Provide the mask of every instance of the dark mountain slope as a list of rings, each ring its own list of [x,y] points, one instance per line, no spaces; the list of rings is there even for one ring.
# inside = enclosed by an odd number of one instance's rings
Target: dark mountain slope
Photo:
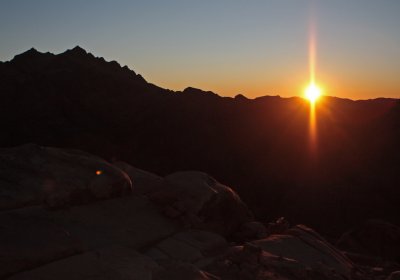
[[[188,88],[182,92],[175,92],[161,88],[147,82],[133,71],[114,62],[107,62],[78,47],[60,54],[41,53],[33,49],[15,57],[12,61],[0,63],[0,121],[2,129],[1,146],[12,146],[32,142],[42,145],[77,148],[102,156],[110,160],[123,160],[143,169],[164,175],[180,170],[201,170],[211,174],[235,188],[251,208],[264,220],[284,215],[294,222],[303,222],[323,231],[334,233],[366,218],[382,218],[400,224],[400,207],[394,198],[399,196],[400,152],[398,148],[400,141],[400,102],[393,99],[382,99],[355,101],[330,97],[324,97],[317,106],[317,147],[310,151],[309,124],[309,104],[301,98],[260,97],[255,99],[221,97],[211,92]]]

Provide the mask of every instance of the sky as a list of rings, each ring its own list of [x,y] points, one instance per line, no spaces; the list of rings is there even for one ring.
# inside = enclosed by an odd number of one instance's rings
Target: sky
[[[189,86],[213,91],[223,96],[234,96],[240,93],[252,98],[265,95],[279,95],[285,97],[302,95],[310,79],[309,62],[310,39],[314,38],[316,48],[315,55],[315,81],[323,90],[323,94],[354,99],[367,99],[381,97],[400,98],[400,0],[165,0],[95,0],[0,0],[0,61],[9,61],[16,55],[33,47],[42,52],[61,53],[78,45],[97,56],[103,57],[107,60],[115,60],[142,75],[148,81],[168,89],[181,90]]]

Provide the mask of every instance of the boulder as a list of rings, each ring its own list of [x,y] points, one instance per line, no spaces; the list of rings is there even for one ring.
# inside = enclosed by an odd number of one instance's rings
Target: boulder
[[[158,265],[148,257],[141,254],[134,250],[123,247],[113,247],[105,249],[98,250],[60,260],[43,266],[30,271],[19,273],[8,279],[11,280],[26,280],[30,279],[45,280],[54,280],[52,279],[67,280],[73,279],[80,280],[92,279],[105,280],[111,279],[116,280],[138,279],[153,280],[152,275],[160,269]]]
[[[281,234],[283,233],[290,228],[290,224],[289,223],[284,217],[280,217],[274,222],[269,222],[266,230],[267,230],[268,235],[275,234]]]
[[[142,249],[171,235],[177,232],[179,228],[175,223],[159,213],[158,209],[145,197],[141,196],[128,196],[118,198],[93,202],[89,204],[75,206],[68,209],[63,209],[56,211],[47,211],[41,215],[61,226],[79,238],[88,250],[93,250],[113,246],[124,246],[137,249]],[[36,219],[35,215],[31,215],[31,219]]]
[[[225,239],[217,234],[210,232],[194,230],[190,230],[188,231],[183,231],[163,240],[148,250],[146,254],[157,261],[179,262],[196,263],[206,263],[208,258],[212,259],[215,255],[221,254],[227,249],[228,245]]]
[[[265,280],[263,279],[274,280],[302,279],[306,280],[313,279],[318,280],[331,278],[314,278],[309,270],[295,260],[272,254],[250,243],[248,243],[243,246],[239,246],[233,247],[231,251],[222,259],[205,268],[206,271],[223,279],[238,279],[249,280],[254,279]]]
[[[53,261],[80,253],[84,251],[84,247],[79,238],[61,226],[53,223],[47,219],[40,218],[32,219],[26,216],[15,214],[6,214],[2,213],[0,216],[0,279],[11,274],[33,268]]]
[[[213,231],[224,236],[228,236],[235,232],[242,224],[252,220],[252,216],[247,207],[236,193],[230,188],[218,182],[213,178],[207,174],[201,172],[191,171],[185,172],[178,172],[165,177],[165,186],[160,190],[150,194],[150,199],[156,203],[166,215],[172,218],[179,218],[188,227],[192,227],[200,229]]]
[[[253,221],[242,224],[239,230],[235,233],[234,237],[238,242],[249,241],[253,240],[266,238],[268,236],[268,232],[266,227],[265,227],[263,223],[256,221]]]
[[[276,255],[296,260],[301,263],[306,267],[318,269],[325,267],[345,277],[350,277],[354,267],[352,262],[338,250],[331,245],[313,230],[302,225],[296,226],[287,231],[286,234],[276,235],[272,235],[267,238],[262,240],[254,241],[253,243],[266,251]]]
[[[264,239],[246,243],[242,246],[238,246],[232,247],[224,257],[202,269],[224,279],[264,279],[281,280],[286,279],[317,280],[370,279],[363,277],[362,271],[358,271],[352,262],[312,230],[303,226],[296,226],[288,231],[286,234],[272,235]]]
[[[45,204],[51,208],[63,207],[69,205],[87,203],[88,201],[109,198],[129,193],[132,189],[132,183],[128,176],[122,171],[100,158],[81,151],[44,147],[33,144],[28,144],[22,146],[0,149],[0,209],[11,209],[30,205]]]
[[[154,280],[211,280],[217,280],[221,278],[219,278],[207,272],[201,270],[197,267],[193,265],[186,263],[172,263],[167,266],[162,270],[157,272],[154,277]]]
[[[397,271],[393,272],[388,276],[387,280],[400,280],[400,271]]]
[[[298,225],[286,231],[287,234],[293,239],[301,242],[294,242],[305,246],[304,250],[299,250],[303,253],[297,259],[304,263],[310,262],[309,264],[311,267],[316,264],[318,265],[322,264],[339,274],[348,277],[351,275],[356,268],[352,261],[336,248],[324,239],[323,237],[313,230],[303,225]],[[296,250],[292,247],[293,253],[295,257],[296,254]],[[313,254],[314,249],[317,253]],[[307,254],[308,251],[311,254]],[[325,258],[322,256],[328,256]]]
[[[397,226],[384,221],[376,220],[369,220],[355,227],[342,235],[336,245],[343,250],[355,253],[377,257],[386,261],[391,261],[400,262],[400,227]]]
[[[123,161],[114,162],[114,166],[118,167],[128,175],[133,183],[135,187],[133,193],[141,195],[144,194],[148,194],[157,190],[163,185],[163,178],[154,174],[134,167]]]
[[[35,206],[0,212],[0,278],[30,269],[34,269],[44,265],[82,253],[90,251],[96,251],[111,247],[143,249],[172,235],[178,231],[178,227],[158,212],[157,208],[145,197],[139,196],[126,196],[107,200],[95,201],[89,204],[79,205],[68,208],[49,211],[41,206]]]

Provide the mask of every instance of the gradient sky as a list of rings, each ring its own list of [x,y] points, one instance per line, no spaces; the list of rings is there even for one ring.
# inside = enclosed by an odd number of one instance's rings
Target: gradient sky
[[[317,83],[323,87],[324,94],[355,99],[366,99],[380,96],[400,98],[400,0],[200,0],[145,0],[141,1],[127,0],[34,0],[0,0],[0,61],[11,60],[13,56],[33,47],[43,52],[59,53],[78,45],[98,56],[103,56],[107,60],[116,60],[122,65],[127,65],[149,81],[163,87],[178,90],[191,86],[213,91],[225,96],[233,96],[239,93],[252,97],[267,95],[294,96],[303,94],[303,89],[309,80],[308,61],[308,47],[310,35],[310,25],[314,26],[317,45]]]

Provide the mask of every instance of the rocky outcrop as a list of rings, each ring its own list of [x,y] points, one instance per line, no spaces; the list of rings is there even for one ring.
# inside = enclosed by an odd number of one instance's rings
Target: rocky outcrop
[[[268,252],[278,256],[284,256],[287,258],[295,260],[302,265],[317,271],[320,270],[326,270],[324,274],[330,274],[333,272],[346,279],[350,279],[355,268],[351,261],[338,250],[331,245],[314,231],[304,226],[295,226],[281,235],[272,235],[265,239],[252,242],[257,246]]]
[[[134,250],[124,247],[114,247],[106,249],[97,250],[78,255],[51,263],[27,272],[23,272],[8,279],[13,280],[26,280],[30,279],[51,280],[57,279],[64,280],[74,279],[79,280],[91,279],[106,280],[110,279],[117,280],[138,279],[151,280],[153,272],[158,270],[159,266],[152,260]]]
[[[134,167],[125,162],[119,161],[112,164],[123,171],[129,176],[135,187],[133,193],[136,194],[148,194],[154,192],[158,190],[162,187],[163,183],[163,178],[154,174]]]
[[[199,266],[204,266],[205,264],[213,262],[217,255],[221,255],[228,249],[228,243],[224,238],[214,233],[203,231],[192,230],[190,231],[183,231],[163,240],[147,250],[146,254],[159,262],[183,262],[195,264]]]
[[[370,220],[355,227],[342,235],[336,245],[340,248],[350,252],[377,257],[386,261],[391,261],[400,262],[400,227],[384,221],[376,220]]]
[[[7,195],[7,206],[0,211],[0,279],[20,280],[31,279],[77,279],[110,279],[125,280],[129,279],[160,280],[173,279],[214,280],[218,279],[299,280],[381,280],[388,276],[396,267],[391,270],[374,267],[367,271],[365,266],[358,266],[313,230],[304,226],[291,227],[283,217],[267,225],[255,220],[243,202],[233,190],[217,181],[207,174],[193,171],[175,173],[163,178],[122,163],[112,165],[97,157],[83,152],[29,145],[1,151],[0,192]],[[64,193],[63,203],[49,209],[50,192],[42,187],[43,177],[53,181],[51,191]],[[139,186],[139,190],[131,195],[131,181]],[[85,193],[85,200],[74,200],[81,192]],[[33,198],[22,203],[21,197]],[[396,272],[387,279],[396,279]]]
[[[267,238],[244,244],[245,245],[234,247],[222,260],[211,265],[207,268],[210,272],[222,277],[222,279],[232,279],[238,275],[238,279],[326,279],[338,280],[339,279],[363,279],[362,271],[358,271],[354,264],[341,253],[312,230],[303,226],[297,226],[280,235],[272,235]]]
[[[387,279],[388,280],[400,280],[400,271],[396,271],[392,273],[391,273]]]
[[[80,151],[43,147],[32,144],[0,150],[0,209],[12,209],[30,205],[45,204],[51,208],[63,207],[74,204],[83,204],[89,201],[109,198],[131,193],[132,189],[132,182],[125,173],[98,157]]]
[[[150,197],[152,201],[158,205],[163,213],[169,217],[174,218],[178,218],[187,226],[212,231],[227,236],[232,234],[239,229],[241,225],[253,219],[250,212],[247,207],[236,193],[230,188],[218,182],[213,178],[202,172],[189,171],[175,173],[165,177],[164,186],[161,190],[151,193]]]
[[[14,213],[1,213],[0,216],[0,279],[8,275],[36,267],[53,261],[71,256],[80,253],[84,252],[84,246],[79,238],[65,229],[65,228],[42,217],[36,217],[21,215]]]
[[[4,211],[0,213],[1,228],[0,233],[0,277],[33,268],[78,254],[94,251],[116,246],[128,248],[142,249],[168,237],[180,230],[173,221],[167,219],[157,211],[156,207],[149,202],[147,198],[135,196],[124,197],[98,201],[82,205],[72,206],[66,209],[48,210],[42,206],[29,207],[8,211]]]

